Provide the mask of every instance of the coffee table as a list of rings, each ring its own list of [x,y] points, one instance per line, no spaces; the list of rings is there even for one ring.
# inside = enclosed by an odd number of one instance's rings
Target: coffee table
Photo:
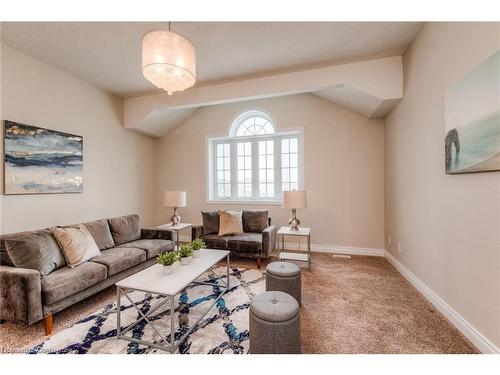
[[[168,351],[173,354],[177,348],[224,294],[229,288],[229,251],[208,249],[201,249],[199,258],[193,258],[188,265],[177,267],[170,275],[164,275],[162,266],[157,264],[128,277],[116,283],[117,291],[117,338],[126,340],[162,350]],[[214,300],[208,308],[181,338],[175,339],[175,324],[174,320],[175,310],[175,296],[191,284],[197,284],[217,286],[221,289],[221,293]],[[137,307],[128,294],[132,291],[138,291],[155,294],[166,297],[164,301],[150,311],[145,314]],[[170,337],[164,336],[148,318],[156,311],[170,302]],[[156,343],[138,339],[125,335],[138,324],[145,320],[160,337],[162,339]],[[140,318],[122,331],[121,326],[121,298],[123,294],[140,314]],[[227,273],[226,280],[213,271],[214,266],[226,257],[227,267]],[[213,282],[195,281],[207,271],[212,273],[217,277]],[[219,280],[223,285],[217,284]]]

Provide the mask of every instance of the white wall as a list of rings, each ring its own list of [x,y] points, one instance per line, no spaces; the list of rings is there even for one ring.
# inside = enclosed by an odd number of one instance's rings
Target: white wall
[[[310,94],[299,94],[289,96],[204,107],[199,109],[183,123],[158,142],[158,175],[156,197],[156,224],[166,223],[172,211],[162,207],[162,195],[165,190],[187,190],[188,207],[180,210],[184,222],[201,223],[200,210],[218,208],[226,209],[243,207],[239,205],[207,205],[207,137],[227,136],[232,121],[236,115],[245,110],[257,108],[266,112],[274,118],[279,132],[292,128],[304,128],[304,158],[305,186],[309,208],[297,211],[303,225],[312,227],[312,243],[316,244],[383,249],[384,217],[384,159],[384,125],[382,120],[371,120]],[[273,222],[279,226],[286,225],[291,213],[280,206],[269,206]]]
[[[392,245],[386,245],[389,252],[491,342],[500,348],[500,172],[454,175],[445,175],[444,170],[444,90],[493,53],[500,48],[500,23],[431,23],[425,25],[404,55],[405,77],[405,90],[403,99],[386,119],[385,145],[386,149],[385,179],[386,213],[386,236],[392,236]],[[402,252],[397,252],[398,241],[402,247]]]
[[[6,233],[81,222],[87,220],[131,213],[139,213],[144,224],[151,225],[153,220],[153,202],[155,165],[154,140],[123,129],[123,100],[107,93],[58,69],[31,58],[7,46],[2,44],[1,63],[1,96],[2,120],[9,120],[80,135],[84,137],[84,193],[78,194],[3,196],[1,210],[1,233]]]

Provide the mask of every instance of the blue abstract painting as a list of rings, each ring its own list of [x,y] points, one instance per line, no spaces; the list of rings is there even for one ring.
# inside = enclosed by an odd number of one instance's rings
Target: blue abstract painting
[[[39,194],[62,193],[79,193],[83,191],[83,137],[52,130],[31,126],[9,121],[4,121],[4,194]]]
[[[447,89],[445,96],[445,171],[449,174],[495,171],[500,171],[500,50],[492,55],[469,72],[460,80]]]

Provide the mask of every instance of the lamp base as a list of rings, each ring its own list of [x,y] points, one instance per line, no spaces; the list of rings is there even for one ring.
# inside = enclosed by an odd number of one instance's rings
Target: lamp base
[[[181,222],[181,218],[178,214],[177,212],[177,208],[175,206],[174,210],[174,214],[173,214],[170,219],[172,226],[179,226],[179,225]]]
[[[292,217],[288,222],[288,223],[290,226],[290,230],[294,231],[298,231],[299,229],[300,221],[296,216],[296,209],[292,209]]]

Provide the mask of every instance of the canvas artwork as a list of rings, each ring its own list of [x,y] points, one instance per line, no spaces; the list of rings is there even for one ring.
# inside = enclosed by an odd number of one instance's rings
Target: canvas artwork
[[[39,194],[62,193],[79,193],[83,191],[83,137],[52,130],[17,123],[9,121],[4,121],[4,194]]]
[[[446,173],[453,174],[492,171],[500,171],[500,50],[499,50],[471,71],[463,78],[448,89],[445,94],[445,167]]]

